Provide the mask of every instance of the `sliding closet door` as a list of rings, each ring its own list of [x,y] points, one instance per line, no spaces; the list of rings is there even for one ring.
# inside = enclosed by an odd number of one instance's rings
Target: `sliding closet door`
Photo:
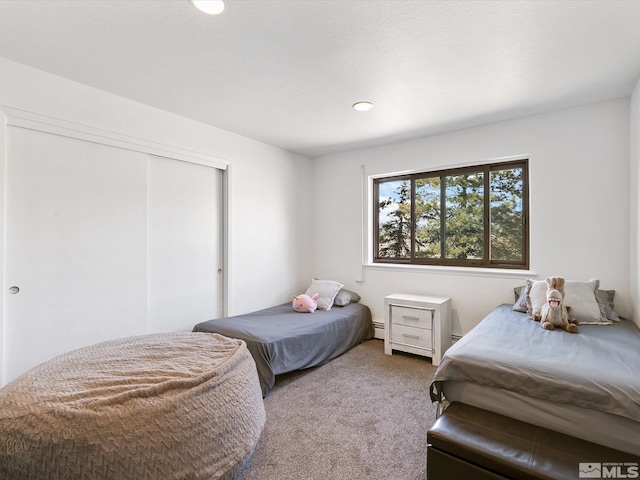
[[[146,324],[146,205],[147,155],[122,149],[16,127],[7,127],[6,236],[6,263],[5,280],[8,287],[5,296],[4,382],[8,381],[39,363],[69,350],[112,338],[144,333]]]
[[[222,316],[222,172],[215,168],[149,155],[148,174],[148,292],[149,332],[190,331],[196,323]]]

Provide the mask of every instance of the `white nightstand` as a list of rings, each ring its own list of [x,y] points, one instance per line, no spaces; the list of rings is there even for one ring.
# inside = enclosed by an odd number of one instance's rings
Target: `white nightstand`
[[[394,294],[385,297],[385,353],[391,355],[393,349],[424,356],[431,357],[433,365],[439,365],[444,352],[451,346],[451,298],[403,294]]]

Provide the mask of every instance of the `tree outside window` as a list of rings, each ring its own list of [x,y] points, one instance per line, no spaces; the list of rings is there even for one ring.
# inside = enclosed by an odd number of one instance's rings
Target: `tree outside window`
[[[527,210],[528,200],[527,159],[513,162],[501,163],[378,179],[373,183],[376,198],[375,223],[375,262],[512,268],[528,268],[528,233]]]

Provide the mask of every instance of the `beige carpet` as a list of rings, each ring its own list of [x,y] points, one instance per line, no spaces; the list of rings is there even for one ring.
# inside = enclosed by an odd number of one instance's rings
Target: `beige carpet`
[[[264,401],[267,417],[266,424],[249,466],[237,479],[244,480],[424,480],[426,467],[426,432],[435,420],[436,406],[429,400],[428,387],[435,370],[427,358],[400,353],[385,356],[383,340],[369,340],[327,364],[316,368],[279,376],[274,389]]]

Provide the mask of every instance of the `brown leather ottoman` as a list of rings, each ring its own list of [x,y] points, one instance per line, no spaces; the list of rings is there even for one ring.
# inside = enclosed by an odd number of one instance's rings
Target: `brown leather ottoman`
[[[428,432],[427,467],[427,479],[431,480],[467,478],[476,480],[523,479],[575,480],[579,478],[580,463],[598,463],[609,468],[618,468],[609,464],[620,464],[618,473],[634,472],[633,466],[640,467],[640,457],[575,438],[464,404],[452,403],[438,419]]]

